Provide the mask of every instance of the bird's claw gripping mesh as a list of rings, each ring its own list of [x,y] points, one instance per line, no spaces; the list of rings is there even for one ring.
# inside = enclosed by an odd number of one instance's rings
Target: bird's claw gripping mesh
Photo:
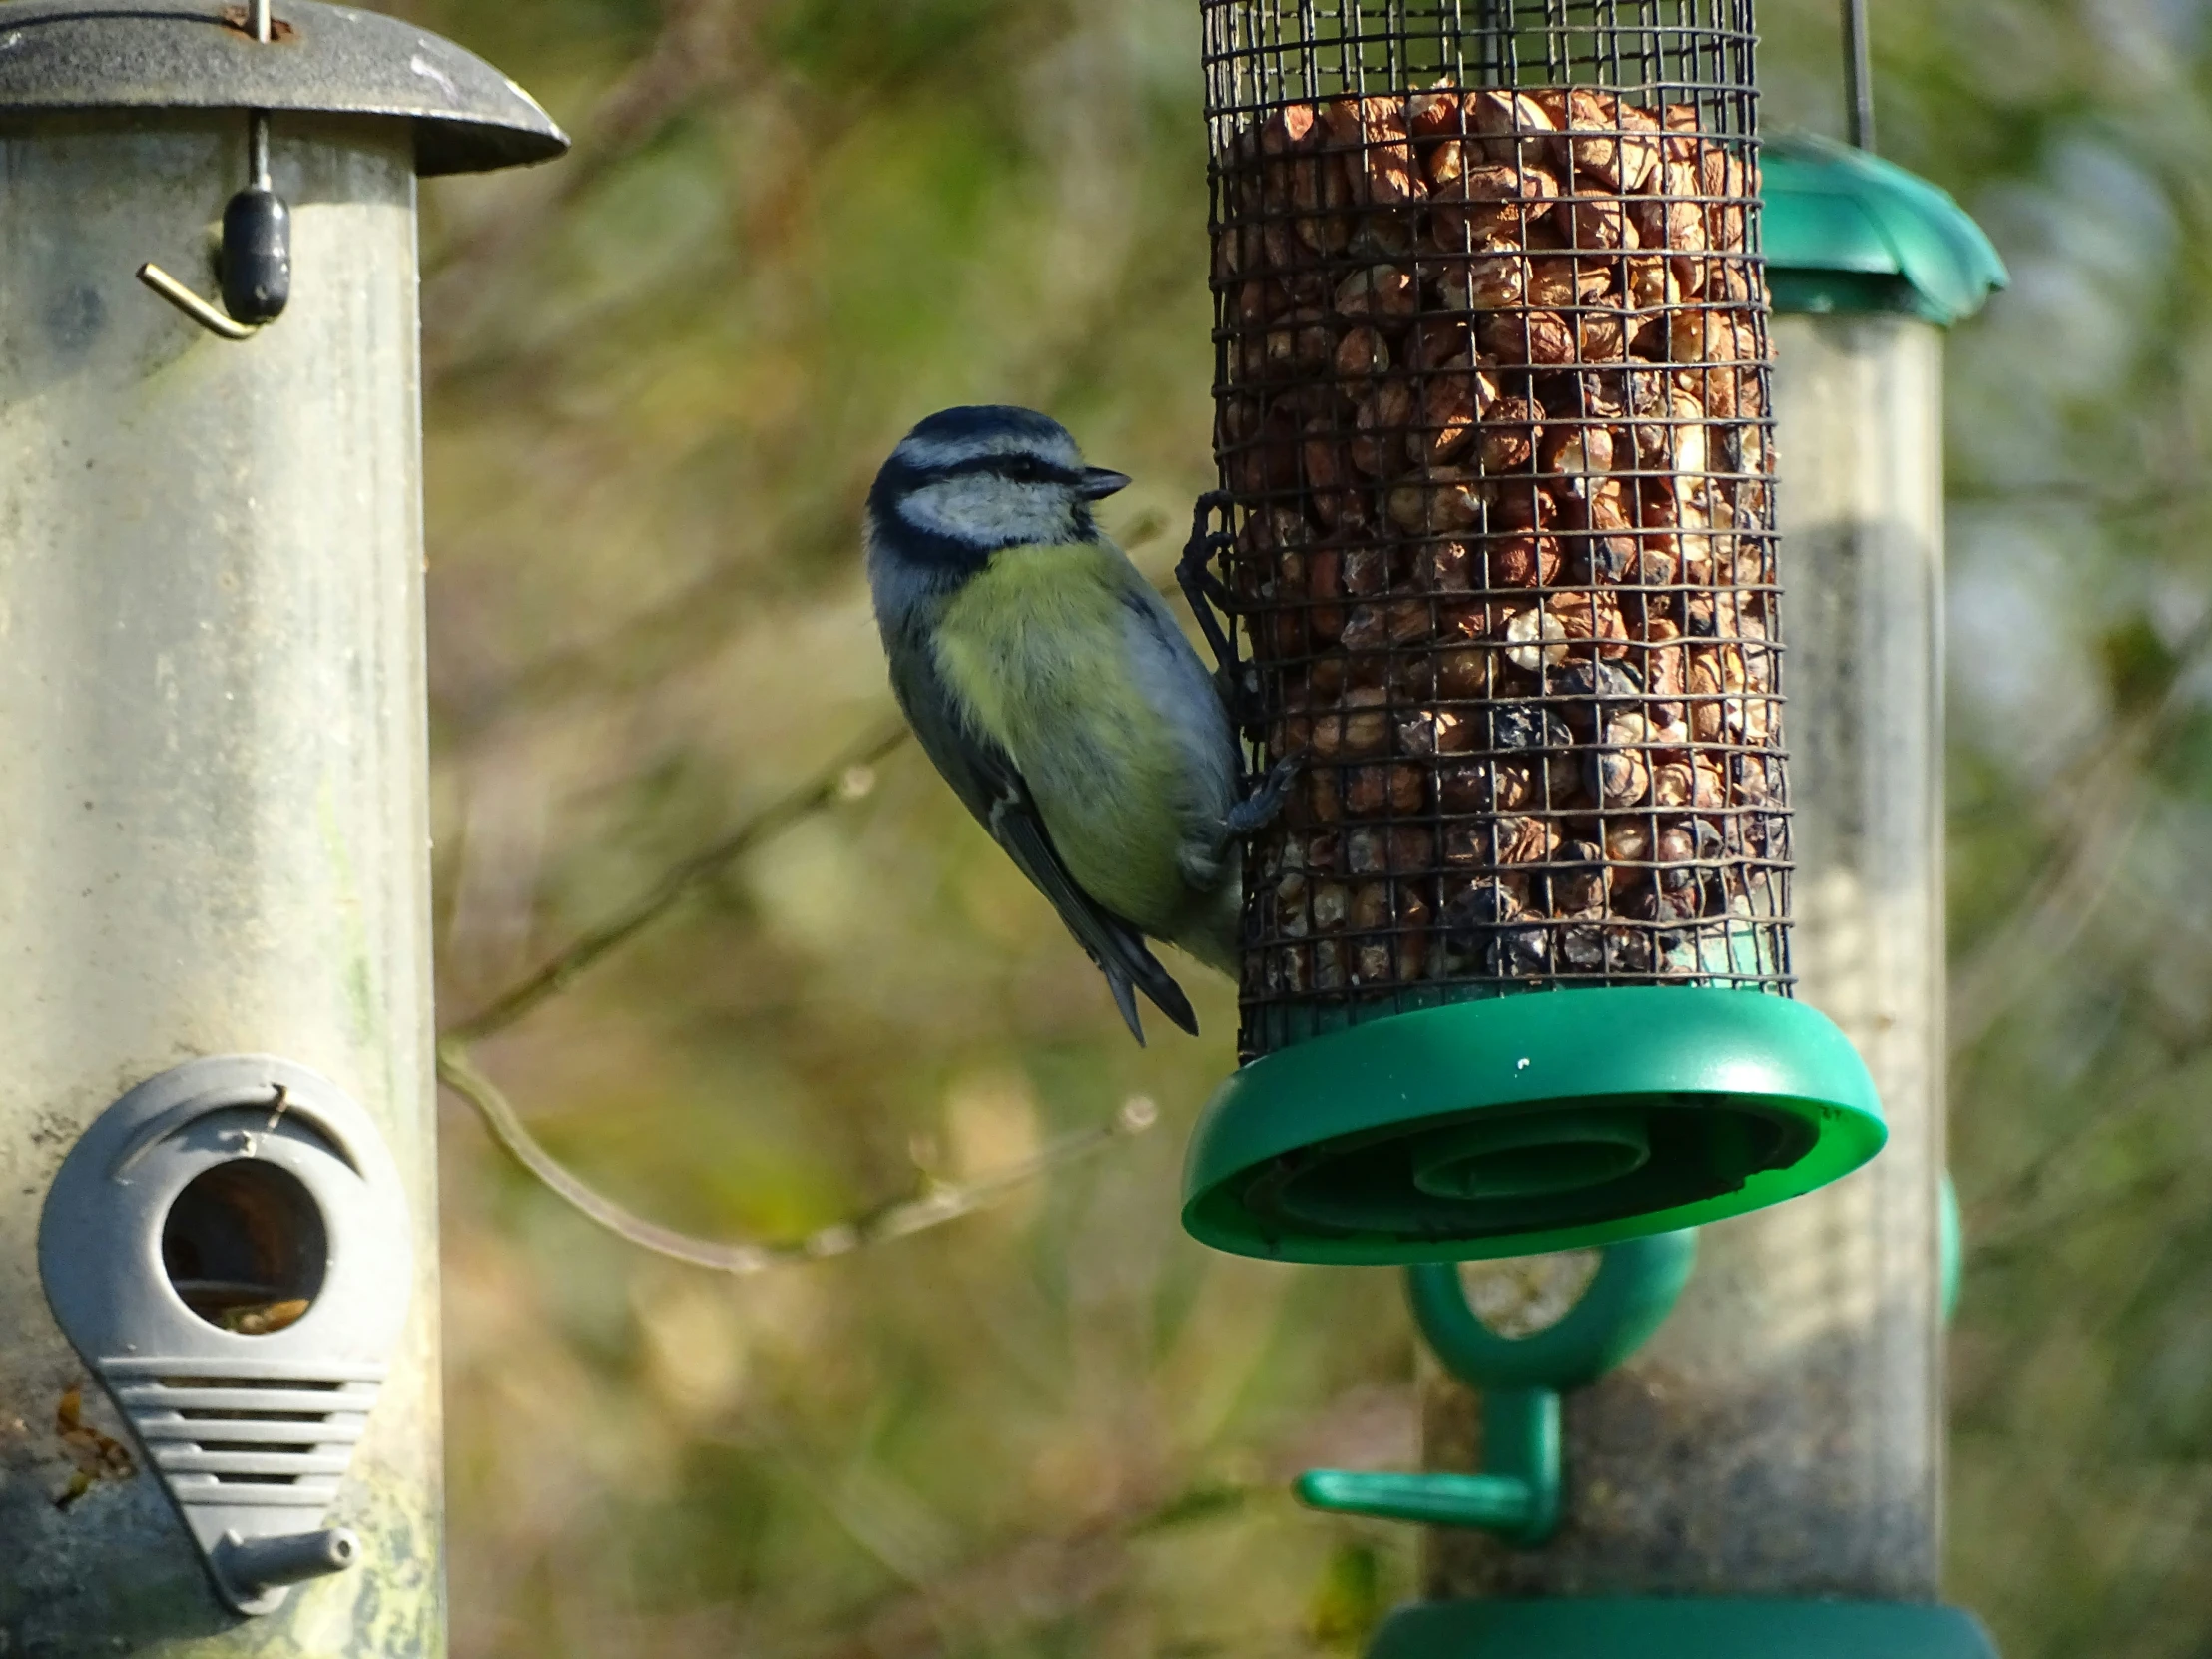
[[[1507,0],[1476,6],[1210,0],[1205,8],[1217,329],[1218,570],[1257,707],[1245,729],[1259,768],[1305,756],[1284,814],[1255,839],[1248,867],[1243,1046],[1248,1056],[1366,1018],[1541,985],[1691,983],[1787,991],[1788,833],[1782,758],[1766,294],[1760,263],[1749,0]]]

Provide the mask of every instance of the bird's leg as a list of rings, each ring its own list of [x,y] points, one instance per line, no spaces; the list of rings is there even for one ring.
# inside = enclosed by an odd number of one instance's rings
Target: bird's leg
[[[1302,752],[1280,759],[1249,796],[1231,808],[1225,822],[1232,836],[1243,837],[1255,834],[1271,826],[1283,809],[1291,786],[1305,765],[1306,755]]]
[[[1235,616],[1238,607],[1234,593],[1214,572],[1213,559],[1218,552],[1235,544],[1231,532],[1210,532],[1208,518],[1230,500],[1227,493],[1216,491],[1202,494],[1195,505],[1192,531],[1177,568],[1176,578],[1216,659],[1215,682],[1233,723],[1245,729],[1263,723],[1252,665],[1238,660],[1233,641],[1222,622]]]
[[[1222,492],[1208,492],[1197,499],[1191,534],[1177,568],[1177,580],[1216,658],[1219,671],[1225,680],[1235,672],[1234,648],[1220,620],[1234,614],[1234,596],[1212,571],[1213,554],[1234,541],[1228,533],[1211,533],[1208,527],[1212,513],[1229,499]]]

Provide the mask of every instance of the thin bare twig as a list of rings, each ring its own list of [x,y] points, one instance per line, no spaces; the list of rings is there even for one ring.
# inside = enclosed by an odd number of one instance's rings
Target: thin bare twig
[[[765,808],[710,846],[678,863],[633,903],[584,935],[468,1018],[449,1028],[442,1036],[449,1043],[474,1043],[515,1024],[607,955],[629,941],[721,875],[739,858],[803,818],[826,807],[845,793],[852,775],[881,761],[905,742],[910,734],[902,722],[884,724],[832,761],[808,783]]]
[[[671,911],[699,889],[719,878],[733,862],[803,818],[825,808],[848,792],[853,775],[873,767],[904,744],[912,733],[902,720],[884,723],[830,762],[810,781],[748,819],[711,845],[672,867],[653,888],[484,1005],[478,1012],[444,1031],[445,1040],[472,1044],[513,1025],[569,985],[577,977]],[[1126,544],[1134,549],[1157,537],[1163,526],[1149,516],[1135,524]],[[1172,575],[1154,583],[1163,594],[1175,593]]]
[[[715,565],[669,598],[611,625],[607,632],[583,642],[562,645],[521,666],[493,691],[439,703],[438,722],[450,752],[461,751],[498,724],[587,696],[625,696],[663,685],[693,659],[731,642],[735,617],[756,598],[757,569],[740,558]],[[1152,512],[1133,520],[1117,538],[1124,551],[1136,555],[1167,532],[1167,520]],[[788,555],[807,562],[831,544],[817,527],[785,532],[780,541]],[[866,489],[868,472],[855,469],[842,493],[855,501]],[[840,521],[833,544],[842,548],[858,544],[854,526]],[[1172,574],[1159,578],[1154,585],[1173,602],[1181,598]]]
[[[598,1226],[652,1253],[718,1272],[740,1276],[843,1254],[933,1228],[982,1208],[1020,1187],[1151,1127],[1158,1113],[1149,1099],[1132,1098],[1108,1122],[1063,1137],[1024,1160],[965,1183],[930,1182],[924,1191],[793,1241],[724,1243],[685,1235],[638,1217],[570,1172],[532,1136],[504,1094],[474,1063],[469,1045],[515,1024],[613,951],[665,916],[754,847],[847,793],[854,773],[880,762],[910,736],[903,722],[876,730],[824,768],[814,779],[751,817],[712,845],[675,866],[650,890],[439,1038],[436,1053],[438,1078],[476,1111],[494,1138],[549,1190]]]
[[[1014,1189],[1152,1126],[1157,1110],[1149,1100],[1131,1100],[1107,1123],[1063,1138],[1027,1160],[959,1186],[934,1182],[925,1192],[790,1243],[719,1243],[677,1233],[632,1214],[567,1170],[531,1135],[503,1093],[472,1063],[471,1045],[515,1025],[601,961],[723,875],[734,862],[784,830],[848,794],[854,774],[875,766],[911,736],[902,721],[885,723],[830,762],[812,779],[666,872],[652,888],[442,1034],[436,1050],[440,1080],[474,1108],[494,1137],[550,1191],[596,1224],[650,1252],[718,1272],[743,1275],[847,1252],[940,1225],[978,1209]],[[1133,526],[1126,545],[1135,547],[1155,538],[1164,526],[1147,519]]]
[[[1130,1098],[1107,1122],[1063,1136],[1030,1156],[963,1184],[931,1182],[924,1191],[786,1243],[724,1243],[699,1239],[644,1220],[602,1195],[561,1165],[530,1133],[503,1093],[474,1065],[465,1044],[448,1038],[437,1045],[438,1078],[475,1109],[495,1138],[542,1184],[595,1224],[641,1248],[673,1260],[739,1277],[793,1264],[830,1258],[931,1229],[985,1207],[1022,1186],[1151,1128],[1158,1115],[1153,1101],[1143,1097]]]

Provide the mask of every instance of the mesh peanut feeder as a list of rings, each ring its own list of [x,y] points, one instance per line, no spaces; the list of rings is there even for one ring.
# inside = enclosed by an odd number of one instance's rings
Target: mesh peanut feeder
[[[1254,763],[1301,762],[1285,811],[1248,850],[1241,1071],[1218,1096],[1191,1147],[1185,1223],[1230,1250],[1318,1261],[1411,1261],[1565,1248],[1688,1226],[1807,1191],[1871,1157],[1884,1133],[1867,1072],[1833,1024],[1788,994],[1789,839],[1749,0],[1498,0],[1480,6],[1211,0],[1204,8],[1213,183],[1220,501],[1205,586],[1227,616]]]

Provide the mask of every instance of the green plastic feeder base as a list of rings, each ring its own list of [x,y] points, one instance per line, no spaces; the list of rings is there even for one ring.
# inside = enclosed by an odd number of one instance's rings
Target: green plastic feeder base
[[[1836,1601],[1660,1599],[1477,1600],[1407,1604],[1382,1624],[1366,1659],[1997,1659],[1996,1650],[1976,1619],[1961,1610],[1934,1606]]]
[[[1829,1183],[1873,1158],[1887,1135],[1867,1068],[1836,1026],[1811,1006],[1752,991],[1699,987],[1621,987],[1528,992],[1382,1018],[1303,1042],[1247,1065],[1219,1089],[1193,1136],[1186,1161],[1183,1222],[1194,1238],[1230,1253],[1292,1261],[1345,1264],[1410,1264],[1552,1252],[1693,1227],[1785,1200]]]

